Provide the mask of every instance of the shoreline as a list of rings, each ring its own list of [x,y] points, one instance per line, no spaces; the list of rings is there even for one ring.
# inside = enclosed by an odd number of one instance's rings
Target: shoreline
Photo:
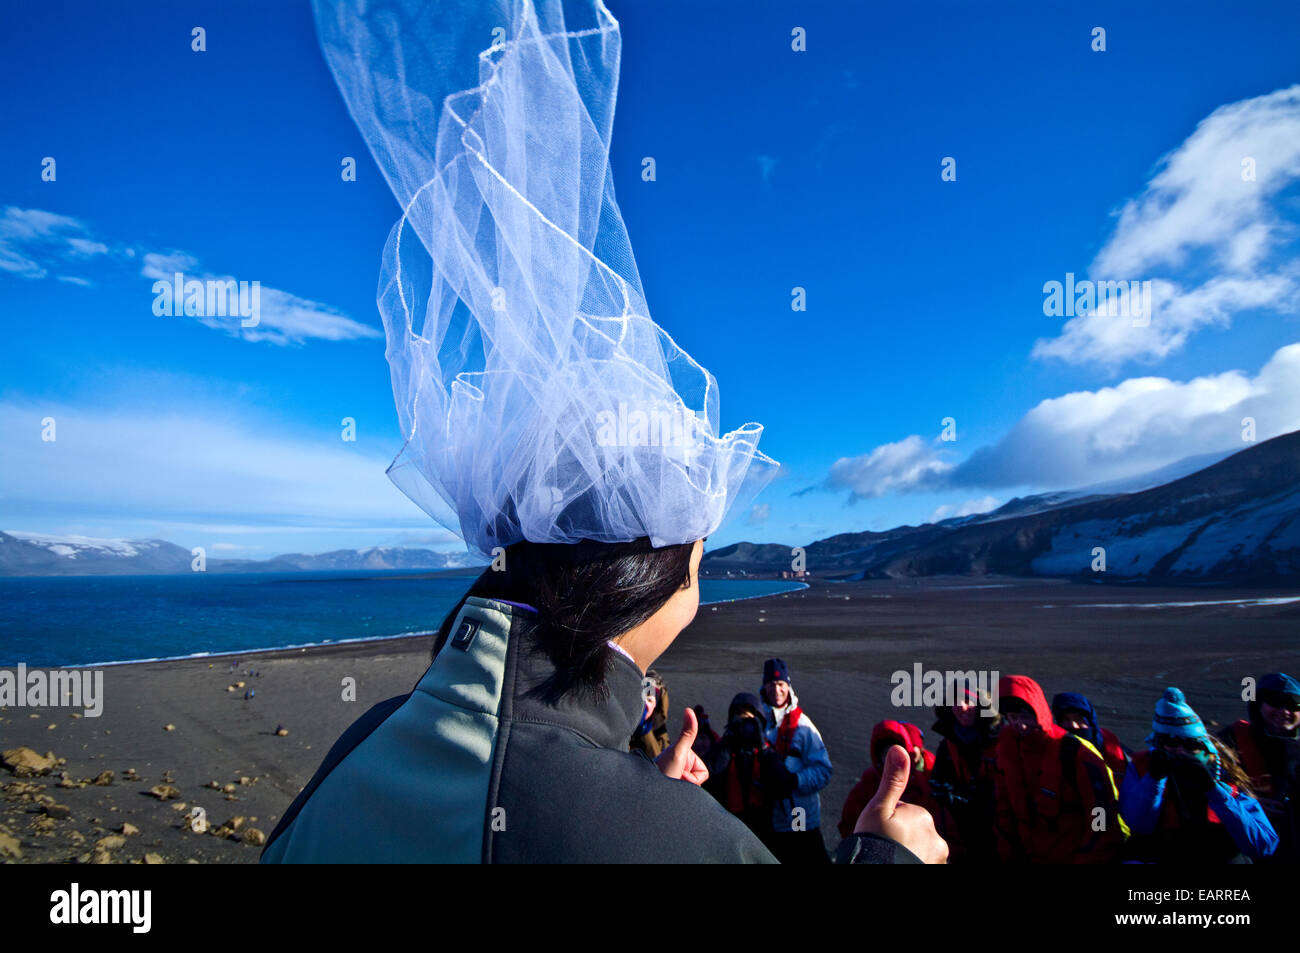
[[[919,585],[909,581],[829,583],[814,578],[806,588],[703,606],[694,621],[654,664],[669,688],[669,727],[677,735],[685,706],[702,705],[720,733],[733,695],[758,689],[764,659],[781,656],[790,667],[793,689],[825,740],[834,768],[822,798],[822,830],[833,847],[841,806],[865,766],[872,726],[884,718],[914,722],[924,730],[927,749],[936,747],[933,709],[893,704],[893,673],[925,669],[1028,674],[1048,693],[1076,690],[1092,698],[1102,724],[1133,748],[1143,748],[1155,700],[1167,685],[1178,685],[1210,728],[1243,717],[1242,678],[1270,671],[1300,672],[1300,603],[1259,602],[1261,597],[1294,598],[1295,588],[1224,593],[1227,604],[1163,607],[1143,612],[1091,607],[1099,594],[1093,586],[1011,580],[950,577]],[[100,716],[58,706],[0,709],[0,751],[23,746],[64,760],[45,775],[27,779],[0,772],[0,845],[17,844],[19,862],[92,862],[102,841],[112,862],[138,862],[148,853],[173,863],[257,863],[257,840],[193,833],[186,820],[199,807],[215,830],[242,824],[268,835],[342,733],[372,705],[410,692],[429,664],[429,636],[405,635],[280,649],[117,664],[105,669]],[[1129,601],[1155,604],[1186,599],[1187,592],[1167,588],[1125,593]]]

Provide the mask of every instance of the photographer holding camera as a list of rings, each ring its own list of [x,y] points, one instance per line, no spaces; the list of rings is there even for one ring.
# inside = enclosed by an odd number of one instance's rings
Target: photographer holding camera
[[[766,738],[767,718],[763,704],[755,694],[737,693],[728,709],[728,720],[710,768],[710,777],[705,786],[729,812],[741,819],[757,836],[766,841],[772,833],[772,809],[783,798],[788,798],[797,786],[797,776],[785,768],[784,760]]]

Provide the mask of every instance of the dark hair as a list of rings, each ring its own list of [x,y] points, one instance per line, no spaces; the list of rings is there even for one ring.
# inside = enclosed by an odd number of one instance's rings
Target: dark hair
[[[554,663],[555,673],[541,688],[541,696],[552,702],[573,690],[603,696],[612,651],[606,643],[650,619],[677,591],[691,587],[690,566],[693,542],[654,548],[647,537],[630,542],[612,543],[541,544],[524,541],[505,547],[503,570],[486,569],[442,623],[436,635],[433,654],[436,658],[467,598],[471,596],[522,603],[535,607],[537,614],[519,611],[519,632]]]
[[[1255,792],[1253,779],[1247,774],[1238,757],[1237,752],[1222,740],[1210,734],[1209,739],[1213,745],[1221,767],[1221,777],[1238,788],[1240,792],[1248,796],[1254,796]]]

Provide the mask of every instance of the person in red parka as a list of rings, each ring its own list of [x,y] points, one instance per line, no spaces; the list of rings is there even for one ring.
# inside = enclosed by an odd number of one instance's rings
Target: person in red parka
[[[936,721],[932,729],[940,736],[934,768],[930,773],[930,786],[934,806],[932,811],[937,829],[950,846],[949,863],[987,865],[998,863],[995,829],[995,757],[1001,718],[989,695],[967,687],[955,705],[935,707]]]
[[[1114,861],[1129,832],[1118,812],[1118,789],[1102,754],[1087,741],[1056,725],[1041,687],[1030,677],[1014,675],[1001,678],[999,707],[1004,721],[996,750],[996,830],[999,854],[1004,863],[1106,863]]]
[[[1248,702],[1248,717],[1221,729],[1220,737],[1234,752],[1249,779],[1250,786],[1281,840],[1278,849],[1262,861],[1293,864],[1300,859],[1300,680],[1284,673],[1268,673],[1257,681],[1258,696]]]
[[[928,781],[936,756],[924,748],[922,730],[914,724],[890,720],[879,722],[873,729],[869,747],[870,763],[846,799],[838,825],[839,830],[852,832],[859,815],[878,789],[885,757],[891,746],[899,745],[909,752],[912,760],[911,774],[902,801],[921,807],[933,813]]]

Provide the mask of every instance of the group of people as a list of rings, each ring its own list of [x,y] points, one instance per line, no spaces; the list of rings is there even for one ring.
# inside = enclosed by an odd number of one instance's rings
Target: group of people
[[[703,706],[693,706],[698,728],[692,748],[709,771],[703,787],[750,828],[782,863],[830,862],[821,832],[820,792],[830,780],[832,767],[824,742],[812,719],[804,712],[793,689],[788,666],[781,658],[765,661],[760,693],[741,692],[732,699],[723,733],[716,733]],[[629,748],[655,758],[668,746],[666,686],[656,672],[648,671],[647,714],[633,734]]]
[[[1284,672],[1260,677],[1243,719],[1211,733],[1179,688],[1167,687],[1155,704],[1151,731],[1142,750],[1132,751],[1100,723],[1094,704],[1082,694],[1064,691],[1048,701],[1038,682],[1024,675],[1002,677],[996,700],[972,687],[958,687],[956,704],[936,707],[937,750],[927,750],[923,729],[906,721],[884,720],[872,728],[866,769],[846,799],[836,827],[847,838],[879,786],[888,750],[899,745],[909,754],[911,770],[903,800],[929,811],[954,863],[1294,863],[1298,860],[1297,779],[1300,768],[1300,681]],[[732,699],[722,734],[714,731],[702,706],[693,707],[699,728],[692,747],[710,774],[703,787],[753,831],[783,863],[828,862],[821,827],[820,793],[831,777],[832,765],[822,737],[794,694],[787,663],[776,657],[765,662],[760,693],[741,692]],[[657,674],[649,671],[646,713],[629,746],[654,758],[669,745],[666,686]]]

